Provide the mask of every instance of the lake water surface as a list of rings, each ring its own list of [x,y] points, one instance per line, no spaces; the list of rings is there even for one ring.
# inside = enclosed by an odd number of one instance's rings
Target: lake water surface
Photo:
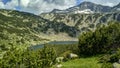
[[[53,41],[48,43],[35,45],[30,47],[30,49],[35,50],[45,47],[43,46],[46,44],[50,45],[48,44],[53,45],[66,45],[73,44],[77,44],[79,42],[77,41]]]

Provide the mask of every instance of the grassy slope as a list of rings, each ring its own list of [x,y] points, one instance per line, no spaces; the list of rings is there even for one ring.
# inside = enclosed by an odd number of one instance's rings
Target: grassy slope
[[[63,67],[61,68],[101,68],[101,64],[99,63],[98,62],[98,57],[90,57],[88,58],[83,58],[72,60],[62,63]]]

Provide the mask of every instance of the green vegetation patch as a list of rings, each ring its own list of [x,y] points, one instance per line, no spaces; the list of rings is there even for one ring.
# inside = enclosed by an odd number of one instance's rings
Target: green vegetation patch
[[[101,68],[101,63],[99,63],[98,58],[100,57],[89,57],[87,58],[83,58],[72,60],[70,60],[61,64],[64,66],[61,68]]]

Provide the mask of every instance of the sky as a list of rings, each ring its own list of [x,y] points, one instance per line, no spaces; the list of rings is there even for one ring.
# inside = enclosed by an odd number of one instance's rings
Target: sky
[[[36,14],[39,14],[45,12],[49,12],[53,10],[54,9],[62,9],[60,10],[66,9],[73,6],[80,4],[82,2],[87,1],[95,3],[104,5],[109,6],[113,6],[118,4],[119,2],[120,4],[120,0],[0,0],[0,9],[10,9],[17,10],[21,11],[28,12]]]

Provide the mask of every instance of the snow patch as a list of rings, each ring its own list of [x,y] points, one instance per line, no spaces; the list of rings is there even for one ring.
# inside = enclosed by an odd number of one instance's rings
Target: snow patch
[[[95,13],[89,9],[84,9],[86,10],[81,10],[83,11],[79,10],[75,11],[75,14],[90,14]]]

